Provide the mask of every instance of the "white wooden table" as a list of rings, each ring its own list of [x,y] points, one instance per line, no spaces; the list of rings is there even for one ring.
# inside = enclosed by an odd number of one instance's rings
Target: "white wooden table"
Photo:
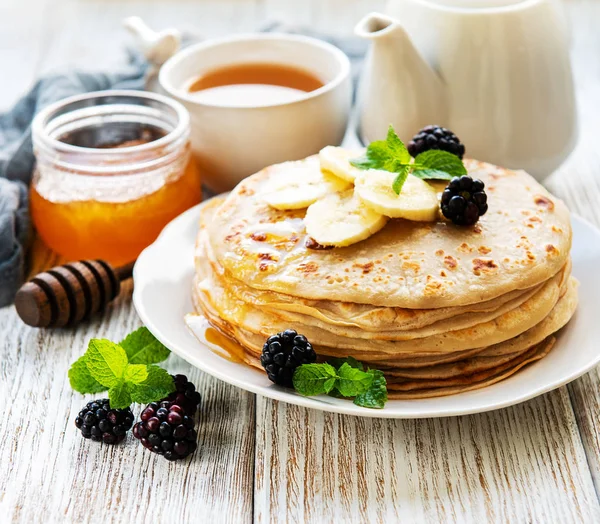
[[[458,418],[386,421],[334,415],[290,406],[247,393],[201,373],[173,355],[167,363],[171,371],[188,373],[203,394],[199,448],[192,460],[174,464],[142,449],[132,436],[116,448],[83,440],[72,423],[75,414],[88,399],[70,390],[66,375],[69,365],[81,354],[91,336],[117,340],[141,324],[131,305],[131,287],[127,285],[117,303],[105,314],[76,329],[57,331],[32,330],[21,324],[11,306],[0,311],[0,522],[335,522],[600,522],[600,376],[597,369],[569,385],[523,404],[495,412]],[[157,28],[172,25],[206,36],[253,29],[269,18],[277,18],[345,35],[364,12],[382,7],[383,1],[351,0],[132,0],[1,0],[0,11],[0,108],[8,107],[42,73],[65,67],[107,68],[119,62],[126,37],[118,24],[122,17],[138,13]],[[582,216],[600,226],[600,2],[591,0],[567,1],[567,12],[573,24],[573,55],[581,118],[581,142],[570,160],[550,181],[548,186]],[[56,261],[41,248],[32,255],[36,268]]]

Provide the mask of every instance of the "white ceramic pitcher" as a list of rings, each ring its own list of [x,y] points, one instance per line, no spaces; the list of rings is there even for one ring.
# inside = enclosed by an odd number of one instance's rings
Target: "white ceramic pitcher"
[[[390,122],[405,142],[427,124],[438,124],[452,129],[466,145],[467,156],[511,168],[523,168],[539,179],[543,179],[561,164],[573,149],[577,135],[576,110],[569,54],[569,36],[562,11],[553,0],[390,0],[387,7],[388,15],[372,13],[356,25],[356,35],[372,41],[359,92],[360,115],[359,134],[364,143],[384,137]]]

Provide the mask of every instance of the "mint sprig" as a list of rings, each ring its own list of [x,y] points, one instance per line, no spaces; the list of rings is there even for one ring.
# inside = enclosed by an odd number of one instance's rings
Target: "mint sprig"
[[[149,365],[147,368],[147,378],[142,382],[136,385],[131,392],[131,399],[135,402],[142,404],[162,399],[171,393],[174,389],[173,380],[170,374],[164,369],[155,365]],[[146,400],[152,398],[155,400]]]
[[[111,407],[120,409],[128,407],[132,402],[148,403],[162,399],[175,390],[172,377],[163,369],[153,364],[166,359],[171,352],[155,338],[147,328],[143,327],[128,335],[119,345],[106,339],[91,339],[85,354],[73,363],[68,373],[70,383],[73,389],[83,394],[107,391]]]
[[[354,397],[354,403],[360,406],[377,409],[383,408],[387,400],[387,392],[386,381],[381,371],[369,369],[365,370],[364,365],[352,357],[345,359],[333,359],[330,363],[312,364],[305,364],[297,368],[294,374],[293,383],[295,390],[302,395],[311,396],[322,394],[328,394],[333,396]]]
[[[101,384],[109,388],[115,385],[123,376],[128,365],[127,355],[122,347],[106,339],[92,339],[89,343],[85,356],[85,363],[89,372],[94,379]]]
[[[338,370],[338,379],[335,385],[340,394],[345,397],[354,397],[366,392],[370,387],[373,380],[373,376],[366,372],[352,366],[345,362]]]
[[[72,365],[68,372],[68,376],[70,381],[71,387],[75,390],[83,394],[94,393],[98,393],[106,390],[106,387],[99,383],[90,373],[86,364],[86,357],[82,356],[76,361]]]
[[[165,360],[170,355],[170,350],[154,337],[150,331],[145,327],[141,327],[134,331],[121,341],[119,345],[124,349],[127,355],[130,364],[155,364]]]
[[[305,364],[301,366],[295,371],[293,379],[294,388],[303,395],[310,396],[326,393],[330,393],[333,389],[338,378],[335,368],[328,363],[318,364],[314,363],[312,364]]]
[[[351,165],[363,170],[373,169],[384,170],[396,174],[392,187],[395,193],[399,195],[406,180],[410,174],[421,179],[431,179],[450,180],[454,177],[468,174],[461,159],[454,155],[445,151],[437,150],[432,150],[421,153],[412,161],[408,151],[390,124],[386,140],[373,142],[368,146],[364,156],[350,160]]]
[[[371,369],[367,372],[372,375],[373,379],[368,390],[356,396],[354,400],[355,404],[363,407],[379,409],[383,408],[388,399],[387,385],[386,380],[381,370]]]

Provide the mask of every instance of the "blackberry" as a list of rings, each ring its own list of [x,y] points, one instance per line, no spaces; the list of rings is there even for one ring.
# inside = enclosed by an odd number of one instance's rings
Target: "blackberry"
[[[487,196],[484,190],[484,184],[481,180],[473,179],[467,175],[459,177],[454,177],[443,192],[441,200],[441,209],[444,216],[458,225],[474,225],[480,217],[488,211]]]
[[[141,421],[136,423],[133,429],[134,437],[140,440],[143,446],[153,452],[164,456],[167,460],[172,461],[182,459],[193,453],[197,447],[197,433],[194,427],[194,419],[187,415],[182,407],[167,400],[162,401],[150,403],[141,413]]]
[[[170,405],[177,405],[181,407],[188,416],[193,417],[195,414],[201,401],[201,397],[200,393],[196,391],[195,385],[189,381],[185,375],[178,374],[173,376],[173,378],[176,390],[163,400],[170,402]]]
[[[294,372],[296,368],[303,364],[314,363],[316,360],[316,354],[310,343],[303,335],[300,335],[294,330],[289,329],[268,338],[263,347],[262,354],[260,360],[262,365],[266,371],[269,378],[272,382],[285,387],[293,387],[292,381]]]
[[[122,409],[111,409],[110,404],[108,399],[100,399],[89,402],[79,413],[75,420],[76,427],[80,429],[84,438],[90,438],[95,441],[102,442],[109,444],[115,444],[123,440],[127,432],[132,426],[134,419],[133,413],[130,408]]]
[[[442,150],[455,155],[462,159],[465,152],[465,148],[456,135],[451,131],[442,127],[434,125],[429,125],[420,130],[412,139],[408,144],[407,148],[412,157],[416,157],[419,154],[429,150]]]

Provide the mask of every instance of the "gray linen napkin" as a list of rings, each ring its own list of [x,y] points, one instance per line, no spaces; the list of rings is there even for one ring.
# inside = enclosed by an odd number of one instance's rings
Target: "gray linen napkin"
[[[94,91],[110,89],[144,89],[148,65],[141,55],[130,53],[129,62],[119,71],[112,73],[71,72],[48,76],[38,81],[32,89],[9,111],[0,115],[0,307],[10,304],[18,288],[22,282],[25,271],[25,253],[30,235],[30,222],[28,210],[28,196],[27,187],[31,179],[34,163],[30,126],[32,119],[38,111],[49,104],[69,96]]]

